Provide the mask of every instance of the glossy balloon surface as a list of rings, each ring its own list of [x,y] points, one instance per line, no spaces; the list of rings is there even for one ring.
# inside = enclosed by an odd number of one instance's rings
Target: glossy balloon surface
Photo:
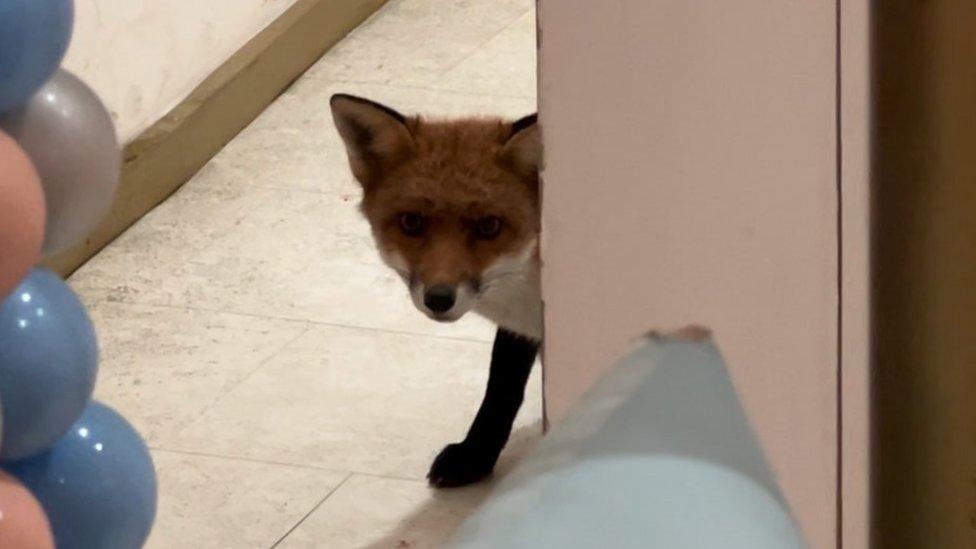
[[[97,402],[92,402],[69,431],[49,452],[11,465],[10,472],[21,480],[41,502],[50,520],[58,549],[138,549],[145,543],[155,517],[157,498],[156,476],[149,452],[141,438],[128,422],[112,409]]]
[[[0,404],[4,418],[3,440],[0,444],[0,457],[4,460],[20,459],[45,450],[62,436],[81,414],[90,399],[96,378],[98,354],[94,328],[82,304],[64,281],[50,271],[34,268],[27,277],[0,305]]]
[[[121,155],[112,119],[95,93],[82,81],[67,71],[59,70],[23,107],[0,115],[0,128],[10,134],[30,157],[41,179],[47,206],[47,224],[43,251],[48,254],[57,253],[81,241],[94,229],[110,210],[119,183]]]
[[[24,103],[54,72],[60,65],[71,39],[74,13],[73,0],[1,0],[0,5],[0,113]]]

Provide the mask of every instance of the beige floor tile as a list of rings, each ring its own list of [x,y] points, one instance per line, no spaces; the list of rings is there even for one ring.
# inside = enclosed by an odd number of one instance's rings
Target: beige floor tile
[[[526,97],[488,94],[468,91],[448,90],[369,83],[340,83],[325,87],[316,84],[312,81],[300,81],[284,96],[286,102],[309,102],[316,105],[323,104],[325,108],[319,120],[309,121],[316,124],[321,123],[327,126],[326,138],[331,140],[337,147],[341,144],[333,126],[327,100],[335,93],[345,93],[362,96],[387,105],[406,115],[419,114],[434,118],[470,116],[494,116],[517,118],[536,111],[536,101],[534,97]],[[286,104],[280,108],[285,109],[290,107]]]
[[[131,421],[150,445],[166,445],[183,429],[227,392],[243,380],[263,363],[307,330],[307,324],[200,311],[107,302],[97,302],[88,309],[99,334],[101,360],[95,397],[113,405]]]
[[[315,129],[310,128],[303,133],[295,133],[276,117],[269,122],[250,126],[213,159],[211,163],[226,171],[235,184],[246,186],[320,192],[346,201],[355,206],[360,199],[361,187],[352,176],[345,151],[334,128],[332,120],[323,116],[321,112],[317,118],[322,124]]]
[[[434,322],[418,311],[410,301],[405,283],[387,267],[370,263],[328,260],[311,257],[292,263],[285,263],[277,260],[213,255],[198,261],[190,262],[175,275],[171,282],[147,291],[146,296],[156,302],[193,305],[204,309],[298,320],[329,324],[488,342],[494,334],[490,323],[473,314],[467,315],[458,322],[447,324]]]
[[[73,274],[70,279],[72,286],[86,302],[101,300],[139,302],[148,302],[143,293],[173,278],[175,271],[197,254],[206,249],[221,235],[225,234],[237,226],[250,210],[267,202],[271,191],[227,184],[223,170],[211,163],[166,201],[145,216]]]
[[[334,197],[302,191],[272,190],[270,195],[260,195],[263,203],[255,207],[228,232],[213,239],[189,260],[168,268],[163,276],[124,280],[108,286],[112,299],[140,303],[237,313],[486,341],[492,339],[493,331],[488,322],[471,314],[454,324],[437,323],[425,317],[410,302],[405,284],[392,270],[382,264],[374,248],[368,226],[354,206]]]
[[[255,207],[229,231],[217,237],[192,260],[201,263],[208,263],[219,257],[228,257],[275,261],[284,264],[300,264],[308,266],[311,275],[321,263],[342,263],[353,262],[383,265],[375,248],[368,223],[354,202],[342,197],[307,191],[281,190],[269,193],[267,201]]]
[[[350,34],[307,73],[307,80],[375,82],[428,86],[440,75],[478,49],[520,16],[533,8],[533,0],[492,0],[491,4],[480,2],[445,0],[392,1],[381,11]]]
[[[433,87],[491,95],[510,95],[534,98],[536,93],[536,19],[534,10],[526,13],[480,48],[449,70],[435,83]]]
[[[146,547],[162,549],[187,548],[226,549],[269,548],[346,478],[348,474],[305,468],[158,451],[153,451],[160,489],[157,520]]]
[[[345,151],[333,123],[328,99],[335,93],[346,93],[363,96],[389,105],[407,114],[421,114],[434,117],[489,115],[517,118],[536,111],[534,96],[516,97],[459,91],[360,83],[333,84],[328,86],[310,80],[301,80],[283,95],[218,154],[210,163],[210,168],[228,184],[269,188],[315,191],[339,198],[355,206],[360,199],[360,187],[351,176]],[[480,81],[472,80],[471,89],[490,89],[494,84],[490,75],[483,74]],[[465,86],[461,76],[455,76],[444,85]],[[196,180],[189,185],[198,186]]]
[[[368,226],[352,200],[319,193],[278,189],[252,189],[250,193],[207,177],[195,181],[140,222],[71,277],[72,284],[87,302],[109,301],[217,311],[489,341],[494,334],[488,322],[471,315],[454,324],[440,324],[425,318],[410,302],[405,285],[395,273],[381,263],[373,245]],[[206,210],[212,213],[207,221],[200,220]]]
[[[432,458],[445,444],[462,439],[480,402],[488,373],[489,344],[334,327],[319,327],[304,334],[231,391],[183,431],[171,449],[188,450],[403,478],[423,479]],[[530,441],[541,416],[541,387],[537,370],[528,387],[526,401],[516,425],[527,428],[520,436]]]
[[[424,482],[355,475],[347,481],[278,545],[283,549],[314,548],[342,549],[365,548],[373,549],[436,548],[448,540],[459,525],[483,500],[489,493],[490,485],[486,484],[456,490],[432,491]]]

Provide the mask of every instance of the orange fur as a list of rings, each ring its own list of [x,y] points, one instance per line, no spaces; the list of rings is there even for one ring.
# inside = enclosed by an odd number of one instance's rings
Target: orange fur
[[[537,238],[539,231],[539,199],[537,167],[532,164],[537,155],[526,148],[538,145],[524,143],[523,132],[516,132],[513,123],[494,118],[470,118],[451,121],[404,117],[368,101],[343,96],[333,102],[338,127],[346,143],[354,173],[364,188],[362,211],[370,222],[379,247],[387,254],[395,254],[402,263],[403,274],[425,285],[444,283],[454,285],[479,280],[482,273],[500,258],[518,253]],[[407,212],[421,214],[428,222],[422,238],[405,234],[399,224],[399,216]],[[501,230],[497,237],[488,240],[476,238],[473,226],[488,215],[501,219]]]
[[[535,177],[523,178],[506,166],[501,150],[511,132],[510,126],[497,120],[469,120],[449,122],[431,122],[414,119],[411,129],[415,144],[414,152],[405,162],[385,173],[381,180],[368,187],[364,196],[363,211],[373,226],[380,246],[389,252],[394,250],[404,259],[412,275],[425,284],[447,283],[457,284],[469,279],[475,279],[501,256],[517,252],[539,233],[538,183]],[[398,225],[397,215],[402,212],[419,212],[430,220],[427,239],[419,239],[404,235]],[[502,220],[502,229],[498,237],[489,241],[478,240],[471,233],[472,224],[485,216],[496,216]]]

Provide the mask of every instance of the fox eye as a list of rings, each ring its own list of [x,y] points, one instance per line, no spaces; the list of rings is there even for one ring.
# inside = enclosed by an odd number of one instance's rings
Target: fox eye
[[[399,226],[402,232],[409,236],[418,236],[424,233],[426,221],[423,215],[412,212],[407,212],[399,214],[398,219]]]
[[[495,216],[487,216],[478,220],[475,225],[475,233],[478,238],[486,240],[494,239],[500,233],[502,225],[501,219]]]

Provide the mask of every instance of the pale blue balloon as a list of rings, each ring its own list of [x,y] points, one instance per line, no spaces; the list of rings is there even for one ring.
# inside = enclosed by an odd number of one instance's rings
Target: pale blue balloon
[[[124,418],[108,406],[92,401],[64,437],[48,452],[10,465],[9,472],[21,480],[40,502],[49,518],[58,549],[136,549],[142,547],[148,537],[155,517],[157,501],[157,483],[151,456],[140,436]]]
[[[74,15],[73,0],[0,0],[0,113],[25,103],[48,79],[60,65],[71,39]]]
[[[4,420],[3,439],[0,445],[0,458],[6,461],[24,458],[46,450],[62,436],[81,414],[90,399],[94,387],[98,361],[97,342],[94,329],[84,307],[72,291],[58,276],[44,269],[34,269],[0,305],[0,406]]]

